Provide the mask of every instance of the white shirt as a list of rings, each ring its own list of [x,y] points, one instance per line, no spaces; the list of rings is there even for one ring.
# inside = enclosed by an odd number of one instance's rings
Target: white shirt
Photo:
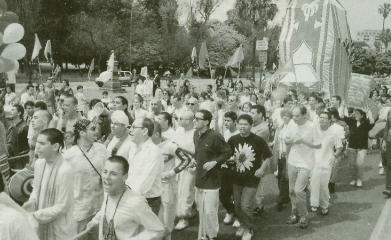
[[[147,141],[138,146],[136,145],[130,149],[128,158],[129,164],[129,169],[128,178],[126,183],[130,188],[142,195],[146,198],[153,198],[161,196],[162,192],[161,175],[163,171],[164,167],[164,161],[162,158],[161,152],[158,146],[154,144],[150,138]]]
[[[228,129],[225,129],[223,134],[224,136],[225,141],[228,142],[228,141],[231,137],[240,133],[239,130],[236,129],[234,132],[232,132]]]
[[[27,92],[26,92],[22,94],[21,97],[20,102],[23,107],[24,105],[27,101],[29,101],[35,102],[35,98],[34,95],[31,95]]]
[[[103,200],[103,189],[100,177],[85,157],[78,146],[73,146],[64,152],[64,160],[71,164],[74,170],[74,195],[73,216],[75,220],[80,221],[84,220],[96,214],[99,210]],[[93,143],[91,149],[85,153],[100,175],[102,172],[104,163],[108,157],[108,153],[104,145],[99,143]]]
[[[338,148],[342,147],[342,142],[338,132],[336,132],[333,128],[329,127],[327,130],[323,131],[319,129],[318,136],[320,144],[321,142],[321,147],[320,149],[316,149],[314,150],[315,162],[315,168],[319,168],[331,170],[333,163],[335,159],[334,154],[334,147]]]
[[[186,131],[185,130],[183,127],[179,127],[176,131],[175,138],[174,142],[176,142],[180,148],[181,148],[193,153],[195,152],[195,148],[193,139],[194,133],[194,129],[193,129]]]
[[[135,147],[135,145],[132,141],[130,136],[128,135],[124,141],[120,146],[115,155],[121,156],[125,158],[126,160],[129,156],[129,153],[130,149]],[[112,140],[109,143],[106,148],[109,155],[113,154],[112,153],[113,148],[116,146],[120,139],[117,137],[113,136]]]
[[[311,170],[313,168],[314,156],[314,149],[302,143],[300,144],[292,144],[288,157],[288,163],[293,166],[307,169]],[[317,139],[316,134],[316,129],[313,123],[307,120],[303,125],[297,125],[292,119],[288,124],[285,136],[285,142],[294,140],[302,139],[306,141],[314,144]]]
[[[171,127],[166,130],[167,131],[162,132],[162,135],[163,137],[173,141],[175,141],[175,139],[176,131],[172,128]]]
[[[5,105],[7,105],[12,106],[15,102],[16,96],[17,95],[13,92],[9,93],[6,93],[5,96]],[[23,106],[24,108],[24,105]]]
[[[158,239],[163,236],[165,231],[163,225],[157,216],[152,211],[143,197],[134,191],[127,188],[118,205],[118,207],[113,220],[116,236],[118,240],[147,240]],[[103,204],[101,209],[91,222],[99,223],[99,240],[103,240],[103,219],[106,207],[106,199],[107,195],[105,193]],[[107,222],[111,220],[107,218]]]
[[[9,196],[5,193],[0,193],[0,240],[27,240],[25,239],[34,240],[39,240],[39,239],[35,231],[28,221],[28,213],[23,211],[23,209],[13,202]],[[14,203],[15,207],[12,206]]]
[[[175,153],[178,148],[178,145],[170,140],[167,139],[158,144],[159,149],[160,148],[163,160],[164,160],[164,168],[163,172],[167,172],[175,168]],[[175,176],[174,175],[171,179],[171,180],[175,180]]]
[[[144,118],[148,116],[148,111],[144,110],[146,109],[138,108],[140,109],[135,109],[134,111],[135,119]]]

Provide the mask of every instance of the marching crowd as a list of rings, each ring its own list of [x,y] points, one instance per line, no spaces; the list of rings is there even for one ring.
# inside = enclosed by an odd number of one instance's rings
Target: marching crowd
[[[369,146],[381,145],[382,151],[379,172],[386,175],[385,197],[391,197],[391,136],[389,132],[391,124],[390,97],[385,87],[372,91],[371,98],[380,110],[347,108],[338,95],[327,99],[320,93],[299,93],[293,89],[278,97],[269,92],[232,80],[225,83],[220,79],[216,85],[200,89],[195,87],[187,80],[169,81],[162,87],[159,75],[156,71],[154,79],[138,80],[130,99],[124,96],[112,96],[104,90],[100,99],[89,99],[82,85],[73,90],[67,81],[63,81],[61,89],[56,89],[51,79],[37,86],[29,85],[19,97],[9,85],[3,92],[0,110],[0,239],[14,240],[23,239],[39,240],[77,239],[128,240],[171,239],[171,232],[189,227],[189,218],[199,214],[198,240],[217,239],[219,230],[218,210],[221,204],[226,213],[223,222],[236,228],[236,236],[244,240],[251,240],[256,228],[254,216],[264,213],[265,175],[274,174],[278,180],[279,193],[276,208],[280,211],[291,205],[291,213],[286,224],[295,224],[302,229],[309,226],[308,210],[324,215],[329,214],[330,198],[338,189],[336,185],[340,171],[341,162],[348,161],[351,185],[358,187],[365,185],[363,167]],[[17,204],[7,195],[10,176],[24,167],[34,171],[33,189],[27,201]],[[29,155],[27,162],[16,161],[21,155]],[[383,123],[384,132],[376,126]]]

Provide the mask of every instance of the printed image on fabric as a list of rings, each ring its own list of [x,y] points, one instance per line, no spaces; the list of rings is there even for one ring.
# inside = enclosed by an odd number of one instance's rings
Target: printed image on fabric
[[[236,165],[236,170],[241,173],[247,170],[249,170],[253,167],[253,163],[255,160],[255,155],[253,147],[249,145],[246,143],[242,144],[244,145],[239,144],[239,148],[235,148],[234,158]]]

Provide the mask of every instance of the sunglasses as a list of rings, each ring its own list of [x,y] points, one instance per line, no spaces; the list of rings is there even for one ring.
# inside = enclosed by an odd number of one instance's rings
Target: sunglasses
[[[189,105],[194,106],[196,104],[194,103],[188,103],[190,102],[186,103],[186,105]]]
[[[204,121],[205,119],[197,117],[195,117],[195,120],[200,120]]]

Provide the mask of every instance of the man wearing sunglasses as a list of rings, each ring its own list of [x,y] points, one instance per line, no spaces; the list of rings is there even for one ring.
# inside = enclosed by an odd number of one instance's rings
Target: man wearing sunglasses
[[[186,108],[193,112],[193,113],[197,112],[198,108],[198,100],[195,96],[191,96],[186,102]]]
[[[196,112],[195,117],[195,128],[196,130],[194,134],[195,154],[195,159],[197,164],[196,169],[196,180],[195,184],[196,188],[196,195],[195,197],[199,213],[199,228],[198,239],[217,239],[217,236],[219,228],[218,217],[219,195],[219,188],[221,187],[220,170],[220,166],[231,156],[232,152],[230,147],[224,140],[222,136],[210,128],[210,124],[212,120],[212,113],[203,109]]]

